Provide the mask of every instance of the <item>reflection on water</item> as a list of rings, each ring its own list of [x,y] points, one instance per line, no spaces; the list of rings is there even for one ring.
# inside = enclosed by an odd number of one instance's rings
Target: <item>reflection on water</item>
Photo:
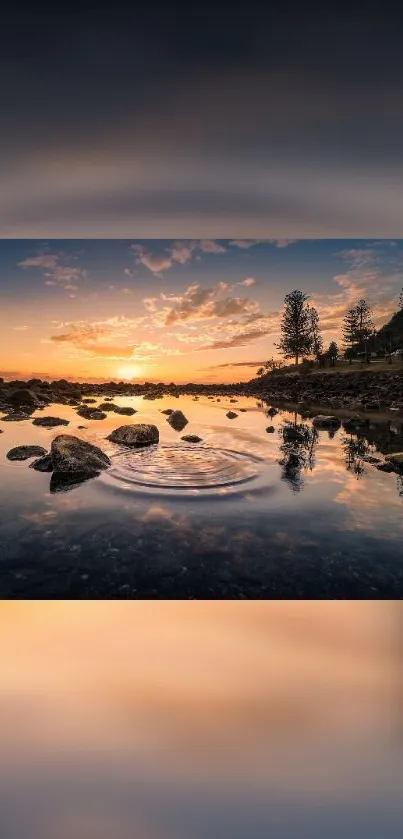
[[[0,623],[5,643],[0,664],[0,735],[3,749],[0,770],[0,819],[3,839],[100,839],[126,839],[133,836],[148,839],[205,839],[212,836],[241,839],[301,837],[399,837],[402,829],[401,653],[403,618],[400,603],[314,601],[232,602],[40,602],[0,603]]]
[[[269,406],[239,396],[234,420],[225,416],[232,405],[224,396],[218,401],[182,396],[173,405],[187,416],[186,433],[202,438],[200,443],[188,443],[167,421],[166,410],[172,407],[172,399],[119,398],[119,404],[135,407],[137,414],[126,422],[151,422],[159,427],[161,443],[142,450],[126,450],[105,439],[123,420],[110,412],[104,421],[88,420],[84,429],[73,407],[58,405],[53,410],[70,424],[62,430],[100,446],[111,457],[112,466],[96,478],[71,485],[69,491],[54,493],[53,476],[29,469],[29,462],[9,462],[5,455],[13,445],[40,445],[48,449],[58,430],[33,426],[31,420],[5,424],[0,439],[0,593],[3,598],[206,598],[401,597],[403,590],[403,561],[401,557],[403,476],[382,471],[388,453],[403,450],[403,417],[366,415],[350,423],[346,414],[339,429],[317,430],[309,417],[290,410],[268,411]],[[275,432],[267,432],[268,413]]]

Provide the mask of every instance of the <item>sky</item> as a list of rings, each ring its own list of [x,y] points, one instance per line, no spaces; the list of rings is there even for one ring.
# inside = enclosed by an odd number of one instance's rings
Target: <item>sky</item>
[[[278,3],[274,15],[269,5],[251,1],[246,11],[242,5],[223,11],[219,4],[175,5],[151,3],[121,11],[117,3],[105,10],[87,11],[84,2],[77,14],[71,6],[47,8],[44,15],[37,3],[22,14],[20,6],[9,6],[2,15],[0,38],[0,102],[2,123],[0,138],[0,237],[106,238],[227,237],[392,237],[401,235],[403,216],[403,63],[399,11],[384,14],[380,7],[357,12],[351,3],[347,10],[301,6],[299,11]]]
[[[35,376],[89,381],[122,380],[161,382],[240,382],[252,378],[265,359],[280,356],[276,348],[285,294],[297,287],[306,293],[319,313],[325,349],[332,339],[340,343],[343,314],[363,296],[372,305],[376,327],[382,326],[396,309],[403,282],[403,239],[242,239],[154,239],[0,240],[0,375],[11,378]]]

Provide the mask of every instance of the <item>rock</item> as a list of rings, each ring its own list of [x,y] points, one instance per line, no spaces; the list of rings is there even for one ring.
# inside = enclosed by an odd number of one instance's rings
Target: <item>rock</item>
[[[230,399],[230,401],[229,399],[230,403],[236,403],[239,401],[236,399]]]
[[[392,464],[392,466],[400,471],[403,471],[403,450],[402,452],[398,452],[390,454],[386,457],[386,461],[391,464]]]
[[[36,394],[32,390],[25,388],[21,388],[16,390],[11,393],[8,400],[10,404],[14,405],[27,407],[34,408],[40,406],[41,402]]]
[[[336,429],[340,427],[341,423],[340,419],[337,417],[329,415],[319,415],[313,418],[313,424],[316,428],[323,429]]]
[[[270,426],[266,428],[266,432],[269,433],[274,433],[275,431],[275,430],[274,426]]]
[[[32,457],[37,457],[46,454],[46,449],[40,446],[33,445],[31,446],[23,445],[12,448],[6,455],[9,460],[14,461],[22,461]]]
[[[14,411],[1,418],[3,422],[20,421],[30,419],[30,414],[19,411]]]
[[[74,436],[65,434],[60,434],[52,441],[50,454],[54,470],[58,472],[65,472],[88,473],[95,474],[106,468],[110,465],[109,457],[99,448]]]
[[[181,439],[186,442],[193,443],[197,443],[203,441],[201,440],[203,439],[196,435],[184,435]]]
[[[238,414],[232,411],[228,411],[226,414],[226,417],[230,419],[233,419],[237,417],[238,415]]]
[[[276,408],[272,407],[271,407],[267,410],[266,414],[272,418],[278,413],[278,410]]]
[[[380,458],[376,458],[378,457],[367,455],[369,456],[365,456],[361,459],[365,462],[371,464],[377,464],[381,462]]]
[[[180,431],[189,423],[187,419],[181,410],[177,410],[172,412],[168,418],[168,422],[175,430]]]
[[[115,406],[114,408],[114,412],[120,415],[124,415],[131,416],[138,412],[137,411],[137,410],[131,407],[127,406]]]
[[[48,416],[44,417],[35,418],[32,422],[33,425],[44,427],[48,427],[49,428],[61,425],[65,426],[69,424],[68,420],[57,417]]]
[[[240,412],[247,412],[247,409],[245,408],[240,408],[240,410],[239,408]]]
[[[112,442],[123,445],[135,447],[147,446],[159,442],[159,432],[157,426],[150,424],[134,424],[130,425],[123,425],[113,431],[106,439]]]
[[[30,464],[30,468],[34,469],[41,472],[52,472],[53,468],[52,459],[50,455],[46,455],[36,460]]]
[[[88,404],[95,404],[97,400],[94,398],[90,398],[86,397],[88,398],[82,398],[82,402]]]
[[[172,409],[165,409],[160,412],[163,414],[168,415],[168,416],[173,414],[174,412],[174,410]]]
[[[97,407],[97,410],[109,412],[108,411],[114,412],[118,406],[117,406],[112,402],[106,402],[106,401],[102,403]]]
[[[77,414],[85,419],[102,420],[106,418],[107,414],[97,409],[92,408],[84,406],[82,406],[77,410]]]
[[[83,425],[79,425],[78,427],[77,425],[78,430],[84,430],[88,428],[88,427]]]

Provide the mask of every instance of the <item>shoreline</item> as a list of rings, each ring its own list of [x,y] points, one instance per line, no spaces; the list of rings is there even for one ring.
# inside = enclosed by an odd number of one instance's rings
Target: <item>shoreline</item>
[[[332,409],[354,411],[386,411],[403,412],[403,372],[370,370],[360,371],[325,373],[269,375],[246,382],[223,384],[188,383],[182,384],[112,382],[100,383],[79,383],[62,379],[49,382],[38,379],[5,381],[0,379],[0,408],[6,411],[28,402],[80,404],[82,398],[90,395],[125,396],[142,396],[149,400],[155,400],[168,395],[177,398],[185,393],[195,396],[248,396],[267,402],[289,404],[298,408],[302,406],[320,406]]]

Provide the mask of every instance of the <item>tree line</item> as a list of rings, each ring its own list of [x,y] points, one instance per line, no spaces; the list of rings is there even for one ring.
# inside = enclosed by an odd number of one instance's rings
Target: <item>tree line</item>
[[[315,360],[323,368],[327,361],[334,367],[338,358],[345,357],[351,365],[354,358],[361,355],[368,364],[370,360],[370,345],[376,346],[376,340],[380,333],[375,329],[371,305],[363,297],[347,311],[342,323],[342,337],[344,346],[340,349],[335,341],[331,341],[328,348],[324,350],[318,311],[309,304],[309,296],[298,289],[286,294],[280,329],[280,341],[276,346],[284,360],[293,359],[296,366],[302,360]],[[258,376],[285,366],[283,361],[272,358],[258,369]],[[384,354],[391,360],[392,343],[390,339],[389,346],[383,345]],[[397,311],[403,313],[403,288],[399,298]]]

